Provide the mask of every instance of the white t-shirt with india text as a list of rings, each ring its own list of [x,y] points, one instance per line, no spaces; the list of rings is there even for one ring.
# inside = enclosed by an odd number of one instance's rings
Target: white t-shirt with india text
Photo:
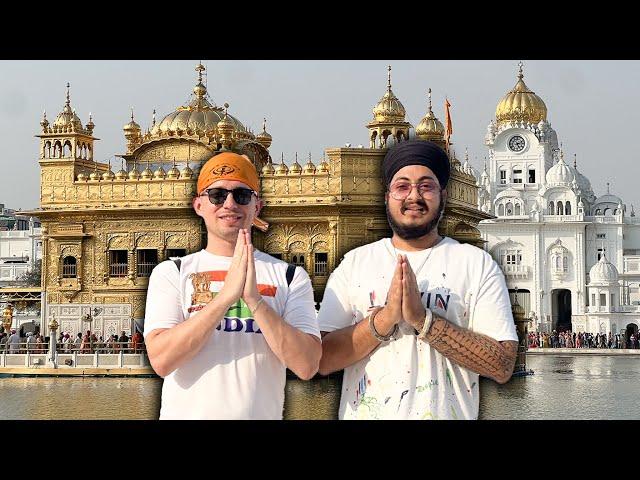
[[[230,308],[198,354],[185,364],[164,378],[162,393],[160,419],[282,419],[283,413],[286,369],[270,348],[246,304],[241,299]],[[173,260],[165,261],[155,267],[150,278],[146,306],[144,337],[155,329],[173,327],[197,314],[221,289],[232,259],[202,250],[182,258],[180,272]],[[287,287],[286,272],[288,264],[257,250],[254,255],[258,288],[265,302],[277,312],[286,322],[304,332],[320,337],[314,305],[313,292],[308,274],[301,268],[296,268],[292,283]]]
[[[388,238],[357,248],[347,253],[341,263],[330,276],[318,316],[320,330],[329,332],[354,325],[368,315],[371,307],[384,305],[395,267],[398,253],[406,254],[416,276],[423,304],[434,313],[457,325],[489,336],[499,341],[518,340],[503,272],[489,254],[480,249],[446,237],[434,247],[416,252],[397,251]],[[413,327],[401,320],[396,340],[382,343],[368,356],[344,369],[339,419],[477,419],[479,407],[479,375],[449,360],[424,341],[418,339]]]

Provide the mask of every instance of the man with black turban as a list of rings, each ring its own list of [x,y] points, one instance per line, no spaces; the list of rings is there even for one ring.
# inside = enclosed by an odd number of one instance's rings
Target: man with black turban
[[[349,251],[329,278],[318,318],[323,337],[323,354],[320,364],[320,373],[325,374],[344,369],[339,419],[477,419],[479,407],[479,374],[501,383],[508,381],[513,371],[517,350],[517,337],[504,275],[490,255],[482,250],[439,235],[437,227],[444,210],[450,173],[450,163],[447,154],[434,143],[418,140],[410,140],[398,144],[387,152],[382,165],[386,209],[393,236]]]

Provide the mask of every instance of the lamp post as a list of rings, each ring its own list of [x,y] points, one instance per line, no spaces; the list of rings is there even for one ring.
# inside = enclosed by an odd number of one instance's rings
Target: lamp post
[[[50,351],[50,356],[49,360],[53,368],[57,368],[56,355],[56,332],[59,325],[55,318],[55,312],[52,312],[51,319],[48,324],[50,333],[50,343],[49,347]]]

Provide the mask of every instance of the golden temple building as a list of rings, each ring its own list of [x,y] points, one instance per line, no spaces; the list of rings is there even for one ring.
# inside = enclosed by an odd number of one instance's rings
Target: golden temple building
[[[196,66],[197,81],[189,101],[156,123],[155,117],[146,132],[132,119],[123,128],[126,145],[120,169],[95,160],[94,124],[91,117],[84,126],[72,107],[68,84],[65,105],[52,124],[44,117],[41,122],[39,160],[41,170],[40,209],[28,213],[41,218],[43,258],[42,268],[43,318],[48,319],[54,313],[62,331],[74,334],[89,329],[102,337],[143,327],[148,278],[157,262],[195,252],[206,246],[206,228],[191,206],[199,169],[203,163],[218,152],[229,150],[249,156],[259,172],[265,207],[260,216],[271,225],[266,233],[253,231],[255,247],[277,257],[305,268],[312,279],[316,301],[320,303],[329,274],[348,250],[391,234],[386,217],[380,167],[388,146],[409,138],[412,126],[407,120],[404,106],[392,91],[390,66],[386,91],[373,110],[373,119],[368,125],[370,148],[327,148],[323,159],[301,158],[288,165],[282,157],[276,164],[268,151],[272,141],[264,120],[262,132],[254,134],[228,112],[229,105],[216,106],[203,83],[204,65]],[[439,232],[463,242],[482,245],[477,223],[492,216],[477,210],[477,184],[472,172],[451,154],[452,168],[447,206]],[[415,129],[415,137],[436,142],[449,151],[444,127],[432,111],[430,96],[426,115]]]

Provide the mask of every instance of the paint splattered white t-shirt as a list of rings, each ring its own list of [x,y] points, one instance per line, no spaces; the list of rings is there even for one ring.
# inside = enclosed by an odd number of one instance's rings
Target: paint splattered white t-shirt
[[[270,348],[246,304],[241,299],[226,312],[225,317],[197,355],[184,365],[165,377],[162,392],[160,419],[282,419],[283,413],[286,369]],[[182,257],[180,273],[173,261],[165,261],[155,267],[150,278],[146,306],[144,338],[154,329],[172,327],[197,314],[221,289],[232,259],[202,251]],[[308,274],[301,268],[296,268],[290,287],[286,282],[287,263],[255,250],[256,277],[259,290],[265,302],[277,312],[286,322],[304,332],[320,337],[315,310],[312,287]]]
[[[362,320],[373,306],[384,306],[396,263],[397,253],[406,254],[416,276],[424,305],[438,315],[457,325],[489,336],[499,341],[518,340],[503,272],[489,254],[480,249],[446,237],[434,247],[417,252],[396,251],[388,238],[351,250],[330,276],[318,316],[320,330],[329,332],[350,326]],[[396,339],[381,344],[368,356],[344,370],[342,392],[339,419],[477,419],[479,407],[479,376],[444,357],[426,342],[418,339],[413,327],[401,320]]]

